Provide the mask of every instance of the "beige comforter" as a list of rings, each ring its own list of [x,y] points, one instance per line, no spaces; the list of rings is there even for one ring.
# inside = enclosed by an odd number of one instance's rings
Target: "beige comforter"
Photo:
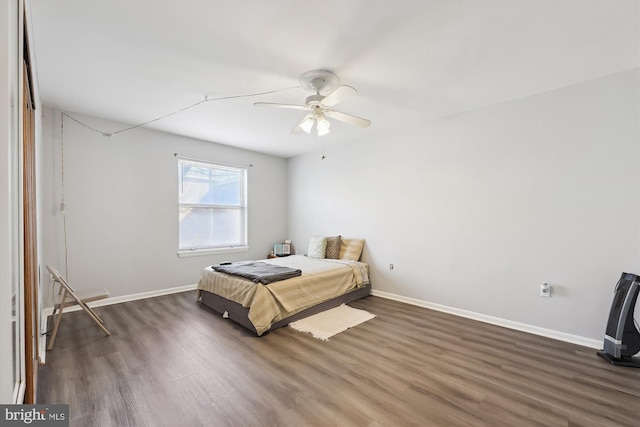
[[[264,260],[266,262],[302,270],[301,276],[266,285],[257,284],[247,279],[218,272],[208,267],[204,269],[198,284],[198,290],[204,290],[221,296],[249,308],[249,318],[259,335],[269,330],[272,325],[282,319],[312,306],[343,294],[353,289],[369,284],[368,265],[364,263],[346,260],[316,259],[300,255]]]

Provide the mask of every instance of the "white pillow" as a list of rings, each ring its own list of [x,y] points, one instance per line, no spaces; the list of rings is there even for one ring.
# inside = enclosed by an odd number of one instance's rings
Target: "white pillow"
[[[316,258],[323,259],[325,258],[327,239],[326,237],[315,236],[310,238],[307,256],[311,258]]]

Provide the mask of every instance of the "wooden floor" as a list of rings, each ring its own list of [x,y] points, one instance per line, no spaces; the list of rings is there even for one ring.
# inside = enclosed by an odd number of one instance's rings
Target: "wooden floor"
[[[640,369],[613,367],[597,356],[594,350],[371,296],[349,304],[376,314],[377,318],[323,342],[286,327],[259,338],[196,303],[195,291],[97,308],[113,335],[106,338],[86,314],[79,312],[65,314],[55,346],[39,373],[38,403],[70,403],[71,426],[453,426],[640,426]]]

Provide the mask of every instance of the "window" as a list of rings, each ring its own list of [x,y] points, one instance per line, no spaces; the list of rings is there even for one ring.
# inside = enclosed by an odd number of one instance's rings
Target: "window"
[[[179,187],[179,253],[197,251],[224,250],[247,247],[247,225],[246,169],[186,159],[178,158]]]

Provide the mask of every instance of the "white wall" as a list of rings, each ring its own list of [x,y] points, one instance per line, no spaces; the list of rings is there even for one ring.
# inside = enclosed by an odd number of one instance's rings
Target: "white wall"
[[[60,110],[46,108],[43,123],[44,146],[43,179],[43,249],[42,264],[52,264],[68,277],[70,284],[78,289],[102,286],[108,289],[112,296],[122,296],[197,283],[203,268],[219,261],[266,258],[273,243],[287,238],[287,225],[286,163],[284,159],[142,128],[135,129],[109,138],[92,131],[65,117],[63,135],[61,139]],[[253,165],[248,172],[249,218],[249,252],[178,258],[177,253],[178,236],[177,177],[177,162],[174,152],[181,156],[237,165]],[[95,128],[110,132],[127,127],[126,125],[74,114],[76,118]],[[65,246],[63,216],[59,209],[61,200],[62,142],[64,142],[64,180],[67,247],[69,272],[65,271]]]
[[[19,225],[21,212],[19,202],[21,168],[20,167],[19,119],[20,97],[19,82],[20,58],[19,39],[20,29],[19,25],[20,7],[18,2],[0,1],[0,195],[0,358],[0,403],[14,403],[17,397],[16,388],[16,381],[20,381],[20,369],[16,369],[14,363],[21,364],[22,352],[16,347],[20,345],[20,339],[14,340],[16,334],[19,338],[22,333],[20,314],[21,295],[20,291],[21,279],[21,262]],[[15,296],[18,308],[14,316],[12,309],[12,300]]]
[[[298,251],[303,253],[310,235],[339,235],[366,238],[363,260],[370,263],[373,287],[377,290],[592,339],[602,339],[616,280],[622,271],[640,273],[640,133],[639,70],[633,70],[388,134],[325,148],[325,161],[317,152],[289,159],[290,236],[298,243]],[[541,282],[550,282],[555,294],[549,299],[538,297]]]

